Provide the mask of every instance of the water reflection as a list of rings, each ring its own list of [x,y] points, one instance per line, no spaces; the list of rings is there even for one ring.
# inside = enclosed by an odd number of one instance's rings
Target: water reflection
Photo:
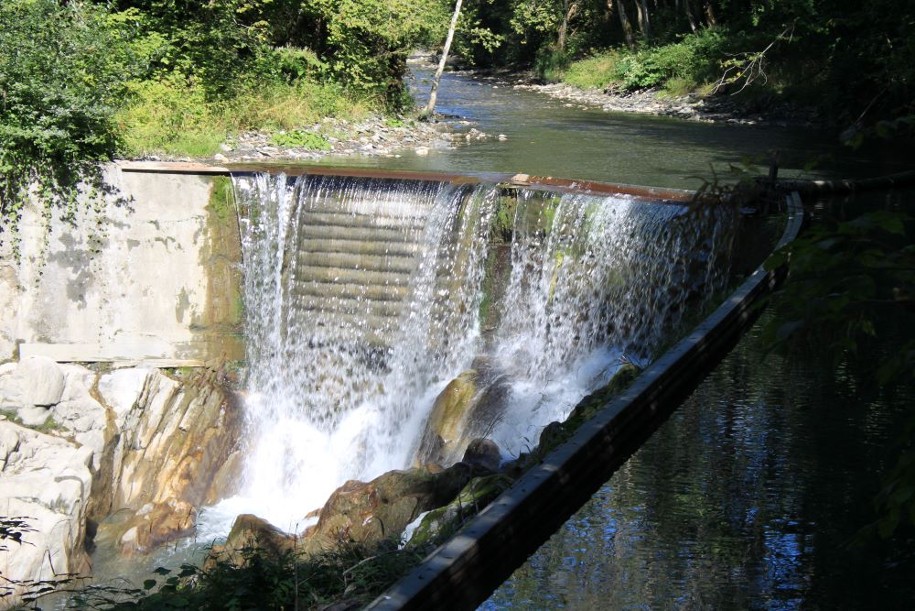
[[[764,352],[758,325],[626,465],[559,531],[483,605],[482,609],[653,609],[657,608],[772,609],[821,608],[910,608],[915,599],[915,557],[910,550],[882,542],[848,548],[857,530],[873,518],[869,502],[877,490],[887,442],[891,440],[905,406],[901,398],[878,398],[867,402],[854,387],[793,358],[791,362]]]

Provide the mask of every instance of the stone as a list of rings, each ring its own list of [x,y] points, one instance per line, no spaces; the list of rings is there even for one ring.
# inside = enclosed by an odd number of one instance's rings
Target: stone
[[[0,409],[5,410],[15,410],[24,404],[23,390],[19,380],[15,374],[19,363],[13,362],[0,365]]]
[[[224,545],[214,549],[215,554],[211,554],[211,558],[218,558],[226,560],[236,565],[242,565],[244,560],[244,550],[259,549],[275,557],[279,557],[285,553],[294,550],[296,543],[296,537],[286,533],[259,517],[249,514],[243,514],[237,516]]]
[[[42,406],[47,407],[57,404],[61,399],[65,386],[65,377],[59,365],[50,359],[42,357],[30,357],[20,361],[15,374],[23,391],[23,403],[27,406]]]
[[[145,552],[190,532],[200,506],[229,494],[236,482],[240,463],[238,456],[243,424],[241,406],[232,393],[224,392],[213,370],[199,370],[178,382],[157,369],[139,369],[114,372],[102,377],[99,383],[99,393],[114,413],[117,434],[109,438],[113,441],[102,475],[108,483],[105,498],[98,498],[98,517],[118,512],[133,514],[132,518],[119,521],[108,537],[126,552]],[[133,527],[138,527],[136,536],[124,537]],[[143,510],[150,504],[153,510]]]
[[[446,453],[459,438],[473,400],[478,391],[477,385],[478,371],[468,370],[453,379],[437,397],[430,413],[417,455],[418,460],[422,463],[433,463],[441,461]]]
[[[51,411],[47,407],[31,406],[23,406],[18,409],[16,413],[18,418],[24,426],[31,427],[40,427],[44,425],[51,415]]]
[[[506,376],[493,367],[489,361],[479,357],[473,364],[474,368],[466,371],[450,382],[436,399],[427,421],[415,459],[415,464],[439,463],[445,465],[456,463],[464,454],[471,440],[484,434],[502,414],[510,388]]]
[[[421,519],[407,542],[409,547],[417,547],[439,543],[456,532],[464,522],[481,511],[501,493],[512,485],[513,479],[503,474],[494,474],[471,479],[455,498],[448,505],[428,511]]]
[[[491,440],[487,439],[478,438],[470,441],[465,452],[461,462],[487,471],[494,472],[498,471],[501,461],[501,453],[497,444]]]
[[[321,550],[342,539],[363,543],[377,542],[387,538],[399,538],[406,526],[422,513],[444,505],[451,501],[471,478],[473,471],[468,465],[458,464],[439,473],[431,473],[424,469],[397,470],[388,472],[369,482],[349,481],[335,491],[323,507],[318,521],[305,545],[306,550]]]
[[[112,408],[121,425],[126,415],[136,404],[151,372],[150,368],[128,368],[118,370],[101,376],[98,381],[98,392],[108,406]]]
[[[40,433],[7,421],[0,421],[0,504],[3,516],[8,518],[23,517],[29,528],[23,535],[21,544],[4,542],[6,549],[0,548],[0,572],[5,580],[19,584],[4,604],[13,603],[27,590],[27,582],[62,580],[69,574],[87,574],[89,567],[85,546],[87,511],[92,484],[90,467],[92,451],[64,439]]]

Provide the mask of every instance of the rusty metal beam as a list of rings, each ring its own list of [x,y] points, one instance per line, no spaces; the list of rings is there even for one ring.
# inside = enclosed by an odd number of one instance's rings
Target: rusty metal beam
[[[354,168],[303,164],[261,163],[228,163],[216,166],[198,162],[181,162],[125,161],[116,164],[124,172],[175,174],[221,175],[246,174],[262,172],[274,174],[283,173],[289,176],[311,175],[385,179],[395,180],[439,181],[457,184],[471,184],[490,183],[515,188],[529,188],[562,192],[591,193],[602,195],[615,194],[624,194],[656,200],[666,200],[680,203],[690,201],[694,194],[690,191],[639,186],[625,184],[501,173],[481,173],[472,175],[442,172],[391,170],[372,168]]]
[[[786,275],[785,267],[769,271],[760,267],[717,309],[690,334],[649,367],[624,394],[608,403],[597,416],[582,426],[571,439],[548,455],[456,534],[368,607],[375,610],[404,609],[475,609],[604,484],[613,472],[630,457],[730,350],[763,309],[761,301]],[[788,197],[788,223],[778,246],[786,245],[797,236],[804,216],[798,195]]]

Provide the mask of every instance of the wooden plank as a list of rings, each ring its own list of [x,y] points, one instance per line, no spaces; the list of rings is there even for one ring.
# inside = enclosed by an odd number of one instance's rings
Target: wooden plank
[[[619,466],[625,462],[728,352],[762,311],[761,299],[779,283],[787,271],[784,267],[769,271],[760,268],[687,337],[649,367],[626,392],[607,404],[598,415],[581,427],[574,436],[527,473],[415,569],[369,605],[369,609],[473,609],[488,598],[494,590],[596,492]],[[786,245],[797,236],[804,216],[797,194],[788,197],[789,221],[778,246]]]

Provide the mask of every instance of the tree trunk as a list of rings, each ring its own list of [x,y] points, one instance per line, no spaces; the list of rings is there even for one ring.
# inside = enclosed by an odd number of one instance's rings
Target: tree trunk
[[[713,26],[717,24],[717,20],[713,6],[710,0],[704,0],[704,10],[706,18],[707,23],[709,26]]]
[[[428,104],[421,114],[421,118],[430,118],[434,112],[440,80],[446,64],[448,55],[453,39],[460,13],[462,4],[462,0],[456,0],[454,12],[450,24],[439,65],[434,76]]]
[[[691,30],[694,34],[698,29],[697,23],[693,14],[688,0],[683,0],[683,9]]]
[[[561,53],[565,53],[565,47],[567,42],[569,25],[572,19],[578,11],[578,6],[577,2],[569,2],[569,0],[565,0],[564,4],[563,19],[559,29],[557,45],[558,49]]]
[[[646,0],[636,0],[637,20],[640,32],[644,40],[650,40],[651,36],[651,31],[649,14],[647,2]]]
[[[636,43],[634,33],[631,23],[628,18],[624,4],[624,0],[616,0],[617,9],[627,46],[631,49],[635,49]],[[608,11],[613,12],[613,0],[607,0]]]

